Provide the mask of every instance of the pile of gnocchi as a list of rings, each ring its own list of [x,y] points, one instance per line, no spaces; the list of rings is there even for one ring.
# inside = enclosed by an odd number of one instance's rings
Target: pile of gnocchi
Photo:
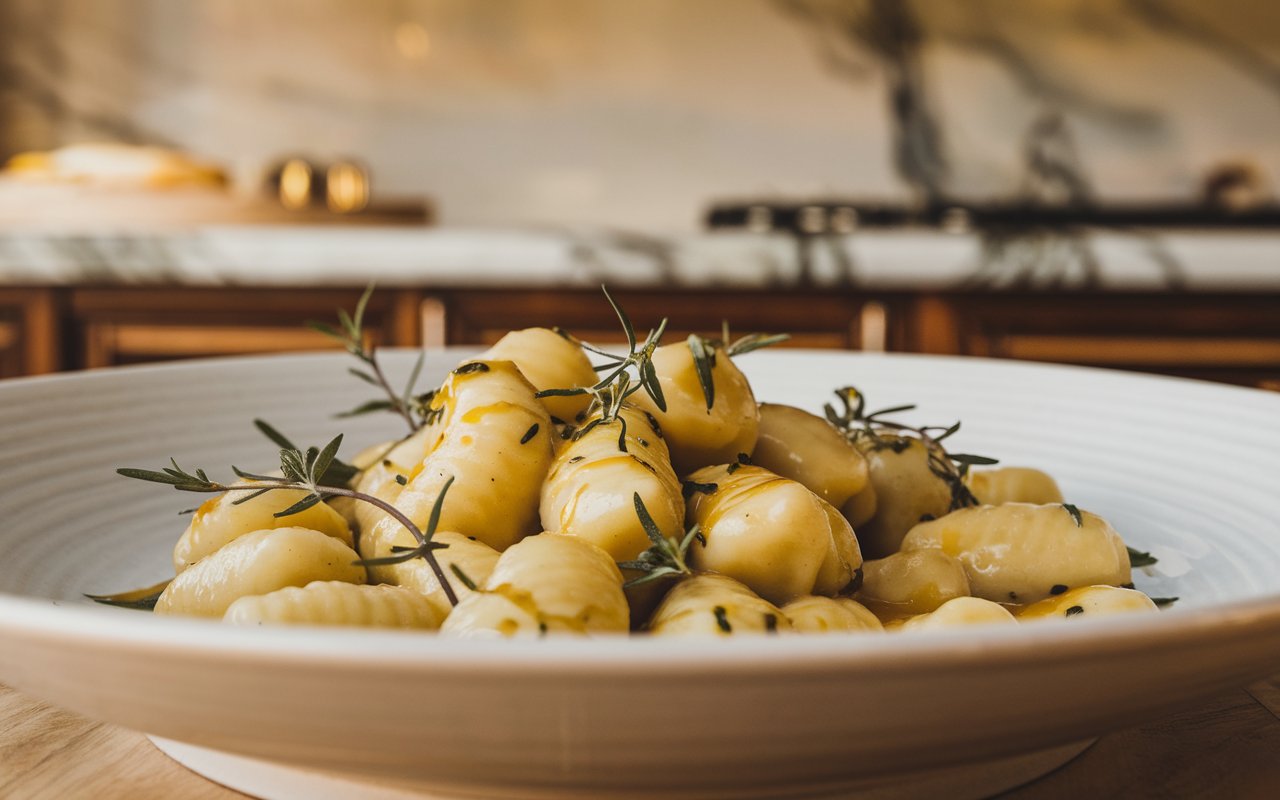
[[[377,504],[335,496],[287,516],[275,516],[306,497],[302,489],[218,494],[196,510],[172,554],[176,575],[156,600],[155,613],[218,618],[237,625],[310,624],[426,629],[451,637],[527,637],[632,633],[654,636],[832,633],[868,634],[1157,610],[1152,600],[1132,587],[1130,552],[1111,524],[1094,514],[1066,504],[1053,478],[1035,469],[1010,467],[949,473],[938,468],[941,445],[917,430],[842,426],[796,407],[759,402],[724,342],[697,338],[652,349],[645,377],[662,390],[635,392],[608,408],[595,395],[550,391],[597,385],[598,373],[580,343],[556,330],[533,328],[509,333],[484,354],[460,364],[430,397],[427,423],[403,440],[376,444],[355,458],[351,487],[391,506],[429,534],[436,569],[424,558],[391,558],[421,545],[403,524]]]

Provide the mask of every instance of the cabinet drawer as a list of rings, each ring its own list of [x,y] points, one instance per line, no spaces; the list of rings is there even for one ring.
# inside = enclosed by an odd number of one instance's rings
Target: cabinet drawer
[[[205,356],[330,349],[336,346],[329,338],[305,326],[308,321],[334,322],[337,308],[353,309],[360,296],[359,290],[243,290],[205,289],[197,291],[149,289],[73,291],[71,298],[72,323],[82,365],[88,368]],[[387,291],[375,294],[366,311],[365,328],[374,344],[409,346],[419,344],[416,294]]]

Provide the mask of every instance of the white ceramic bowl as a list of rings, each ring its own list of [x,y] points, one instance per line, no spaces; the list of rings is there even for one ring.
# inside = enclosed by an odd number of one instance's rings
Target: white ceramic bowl
[[[978,761],[1073,742],[1273,672],[1280,663],[1280,395],[1208,384],[1095,370],[970,359],[766,350],[740,359],[760,398],[818,409],[837,385],[856,384],[878,405],[919,402],[918,420],[965,423],[955,442],[964,449],[1046,469],[1057,477],[1070,501],[1106,516],[1132,545],[1161,557],[1158,567],[1137,572],[1138,588],[1183,599],[1159,615],[913,635],[767,638],[712,641],[617,639],[523,643],[446,641],[427,635],[314,629],[248,630],[89,605],[81,596],[147,585],[168,576],[170,550],[194,497],[116,477],[115,466],[158,467],[168,456],[228,477],[227,465],[270,468],[274,450],[249,424],[261,415],[301,442],[317,443],[345,429],[349,452],[397,432],[394,418],[331,419],[367,394],[337,354],[219,360],[0,383],[0,681],[71,709],[183,743],[400,786],[508,796],[750,796],[846,787],[869,776]],[[424,376],[437,380],[459,357],[434,353]],[[390,353],[391,364],[403,375],[410,355]]]

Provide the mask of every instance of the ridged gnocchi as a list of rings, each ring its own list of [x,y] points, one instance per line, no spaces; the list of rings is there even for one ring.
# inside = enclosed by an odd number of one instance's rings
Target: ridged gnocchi
[[[1055,586],[1071,588],[1101,584],[1120,586],[1131,583],[1131,567],[1125,544],[1115,530],[1098,515],[1059,504],[1043,505],[1008,503],[998,506],[969,507],[914,527],[903,541],[903,551],[937,548],[962,562],[974,596],[998,602],[1033,603],[1050,596]]]
[[[969,581],[963,565],[959,560],[939,549],[922,549],[900,552],[882,559],[865,561],[863,565],[863,581],[857,593],[857,598],[884,619],[913,616],[931,612],[950,600],[970,595]]]
[[[462,637],[519,637],[538,636],[553,632],[578,634],[623,633],[629,630],[630,613],[622,588],[622,576],[612,557],[600,548],[580,538],[562,534],[544,533],[526,539],[506,550],[481,588],[462,599],[445,621],[442,630],[445,634]]]
[[[739,581],[724,575],[707,573],[686,579],[672,589],[655,611],[648,625],[649,633],[656,635],[701,635],[770,634],[791,629],[791,623],[779,608],[760,597]]]
[[[1062,503],[1065,499],[1055,480],[1045,472],[1033,468],[1011,467],[972,471],[966,477],[967,486],[982,504],[995,505],[1011,502],[1042,504]]]
[[[456,368],[433,398],[431,409],[439,415],[424,459],[410,470],[404,487],[393,500],[398,509],[420,526],[424,525],[437,496],[450,478],[454,480],[439,527],[474,537],[500,551],[538,530],[538,507],[542,484],[553,459],[552,426],[547,410],[535,396],[535,391],[511,361],[469,361]],[[403,527],[393,518],[384,516],[361,534],[361,552],[374,552],[399,534]]]
[[[868,486],[868,465],[862,453],[824,419],[792,406],[760,402],[760,423],[752,463],[804,485],[828,503],[839,508]]]
[[[314,581],[366,582],[365,568],[356,564],[360,557],[349,546],[327,534],[304,528],[290,527],[255,531],[236,538],[211,555],[193,564],[175,578],[161,594],[155,606],[155,613],[211,617],[222,617],[233,602],[242,597],[260,595],[291,586],[303,586]]]
[[[387,585],[369,585],[330,581],[316,581],[301,587],[290,586],[261,595],[241,597],[230,604],[223,617],[225,621],[239,625],[259,625],[292,624],[365,627],[437,629],[445,615],[424,596],[410,589]]]
[[[580,346],[565,335],[546,328],[528,328],[507,333],[494,345],[477,358],[482,361],[506,360],[513,362],[528,381],[538,390],[575,388],[594,385],[597,377],[590,361]],[[551,396],[540,398],[551,415],[565,422],[572,422],[578,414],[586,409],[590,401],[589,395]]]
[[[1145,594],[1134,589],[1105,585],[1074,588],[1020,608],[1016,615],[1019,620],[1055,618],[1068,619],[1085,615],[1090,617],[1122,613],[1157,611],[1159,607]]]
[[[689,477],[693,489],[688,503],[687,522],[700,525],[705,542],[694,544],[689,551],[692,565],[698,569],[721,573],[740,581],[769,602],[782,603],[802,595],[817,593],[835,594],[850,583],[863,560],[851,527],[832,507],[798,482],[782,478],[762,468],[736,463],[699,470]]]
[[[436,531],[432,540],[447,547],[436,551],[436,558],[442,567],[457,598],[462,599],[472,591],[462,579],[457,577],[458,571],[475,585],[482,585],[490,576],[500,556],[499,552],[474,538],[452,531]],[[408,588],[422,595],[444,616],[448,614],[452,606],[439,579],[428,563],[420,558],[403,562],[369,567],[369,574],[374,581]],[[397,537],[367,550],[367,558],[387,557],[393,554],[392,547],[412,547],[415,543],[410,533],[402,529]]]
[[[1008,609],[997,603],[977,597],[960,597],[947,601],[932,612],[908,618],[900,624],[903,631],[938,629],[976,625],[1016,623],[1016,619]]]
[[[276,513],[286,510],[306,496],[307,492],[300,490],[277,490],[254,496],[248,491],[233,491],[210,498],[194,512],[191,521],[175,547],[173,557],[175,571],[181,573],[191,565],[212,554],[233,540],[250,532],[272,528],[303,527],[330,535],[349,546],[353,543],[351,531],[345,517],[322,502],[288,517],[274,517]]]
[[[750,455],[756,443],[759,424],[759,410],[752,390],[746,378],[721,346],[707,345],[713,391],[712,402],[709,409],[690,342],[660,346],[654,353],[652,362],[668,409],[661,410],[652,398],[643,393],[636,395],[636,403],[655,416],[665,435],[676,474],[683,476],[701,467],[735,462],[740,454]]]
[[[881,558],[898,551],[907,532],[923,519],[942,517],[951,509],[952,495],[950,487],[931,469],[928,448],[919,438],[885,434],[878,437],[860,437],[854,442],[866,458],[874,506],[869,517],[863,513],[858,495],[850,500],[854,507],[845,506],[849,516],[860,521],[856,525],[861,546],[868,557]]]
[[[793,631],[804,633],[850,632],[881,632],[885,629],[874,613],[853,599],[816,596],[808,596],[795,599],[783,606],[781,610],[791,624]]]
[[[666,531],[682,529],[685,511],[681,485],[672,467],[662,431],[651,414],[633,406],[624,406],[615,422],[593,426],[583,435],[567,443],[559,452],[542,488],[540,512],[543,529],[580,537],[606,550],[617,562],[635,558],[651,544],[635,512],[633,494],[637,492],[659,528]],[[622,437],[625,450],[618,446]]]

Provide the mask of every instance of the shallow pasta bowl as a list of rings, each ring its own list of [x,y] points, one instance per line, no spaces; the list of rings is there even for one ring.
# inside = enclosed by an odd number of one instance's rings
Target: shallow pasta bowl
[[[920,404],[919,421],[965,423],[956,439],[964,449],[1046,469],[1057,477],[1070,501],[1107,517],[1131,544],[1161,559],[1134,576],[1140,589],[1181,599],[1163,614],[924,634],[792,637],[707,641],[636,639],[458,642],[422,635],[317,629],[247,630],[92,606],[81,596],[148,585],[169,575],[169,553],[193,498],[116,477],[115,466],[154,466],[169,457],[225,475],[227,466],[270,467],[273,449],[249,424],[265,417],[298,442],[320,442],[342,429],[351,449],[396,435],[395,419],[334,420],[330,415],[365,398],[338,354],[231,359],[6,382],[0,394],[0,681],[73,710],[153,734],[173,754],[230,784],[268,796],[402,797],[414,792],[514,797],[769,796],[868,789],[983,794],[1026,779],[1078,751],[1082,740],[1273,672],[1280,663],[1280,396],[1218,385],[1084,369],[972,359],[765,351],[740,359],[760,398],[818,409],[835,386],[855,384],[877,405]],[[437,379],[460,358],[458,352],[431,355],[424,379]],[[412,355],[391,352],[388,366],[407,373]]]

